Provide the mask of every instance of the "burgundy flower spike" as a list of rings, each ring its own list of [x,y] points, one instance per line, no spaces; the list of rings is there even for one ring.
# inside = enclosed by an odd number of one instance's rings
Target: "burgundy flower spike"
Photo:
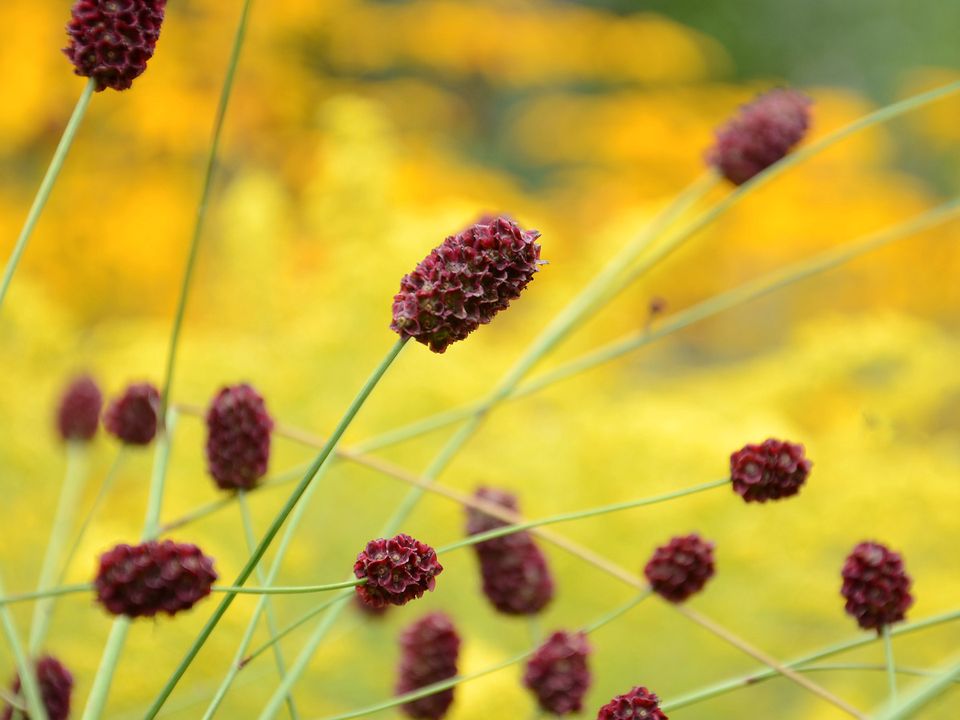
[[[401,656],[396,694],[401,695],[453,677],[457,674],[457,659],[461,640],[450,618],[442,613],[431,613],[409,626],[400,636]],[[401,710],[411,718],[438,720],[446,714],[454,698],[454,687],[401,705]]]
[[[73,380],[67,387],[62,395],[57,415],[57,425],[61,438],[66,441],[90,441],[96,433],[99,423],[102,404],[102,392],[91,377],[84,375]]]
[[[617,696],[599,710],[597,720],[668,720],[667,716],[659,707],[659,699],[657,695],[651,692],[644,687],[635,687],[626,694]]]
[[[805,457],[803,445],[773,439],[769,439],[759,445],[749,444],[732,454],[730,458],[730,471],[733,490],[747,502],[763,502],[789,497],[797,494],[809,475],[813,463]]]
[[[147,445],[152,441],[157,431],[160,402],[160,393],[151,383],[138,383],[128,386],[122,395],[112,401],[105,413],[103,421],[106,430],[127,445]]]
[[[537,271],[540,264],[539,232],[522,230],[514,221],[501,217],[482,221],[445,240],[401,280],[400,292],[394,296],[392,329],[403,338],[413,338],[438,353],[443,353],[451,343],[464,339],[481,324],[485,324],[518,297]]]
[[[94,78],[98,92],[109,87],[119,91],[129,88],[134,80],[145,71],[148,60],[153,56],[164,16],[166,0],[76,0],[73,6],[71,19],[66,28],[71,40],[64,52],[73,64],[77,75]]]
[[[273,421],[267,411],[263,399],[248,383],[222,388],[210,405],[206,416],[207,430],[206,452],[208,469],[219,488],[227,490],[251,490],[267,471],[270,452]]]
[[[162,612],[172,615],[189,608],[210,593],[211,586],[218,576],[213,567],[213,560],[194,545],[176,543],[170,540],[146,542],[136,546],[120,544],[101,556],[99,571],[94,583],[98,601],[112,614],[132,617],[150,617]]]
[[[480,563],[483,590],[488,599],[499,612],[512,615],[531,615],[540,612],[553,599],[554,585],[545,556],[528,532],[519,532],[513,534],[489,540],[473,545]],[[467,533],[473,535],[503,526],[507,523],[477,509],[467,508]],[[507,492],[489,488],[479,488],[474,495],[476,499],[500,506],[515,513],[519,511],[516,497]]]
[[[427,545],[405,534],[399,534],[393,538],[371,540],[359,555],[353,569],[356,578],[367,580],[363,584],[356,586],[356,592],[363,602],[375,608],[388,604],[403,605],[411,600],[420,598],[426,591],[433,591],[436,577],[444,570],[437,560],[435,551]]]
[[[526,687],[534,693],[540,707],[547,712],[559,715],[581,712],[583,698],[589,687],[591,680],[587,659],[591,649],[583,633],[556,632],[535,652],[528,662],[523,680]]]
[[[841,592],[846,601],[845,611],[856,619],[862,629],[875,629],[879,633],[883,626],[904,620],[906,612],[913,603],[913,598],[910,593],[911,579],[906,573],[901,555],[876,542],[862,542],[856,546],[846,560],[842,570],[843,583]]]
[[[59,661],[52,657],[44,656],[36,663],[36,673],[42,702],[49,720],[67,720],[70,713],[71,695],[74,682],[72,675]],[[19,696],[21,691],[21,680],[18,674],[11,685],[11,694],[15,697]],[[8,704],[0,716],[0,720],[12,720],[14,709]],[[25,720],[29,720],[29,716],[24,714]]]
[[[645,566],[644,573],[654,592],[671,602],[680,603],[701,590],[715,572],[713,553],[714,544],[703,540],[697,533],[682,537],[675,537],[667,544],[656,549],[652,557]]]
[[[731,120],[717,132],[716,144],[708,153],[707,160],[717,171],[734,184],[741,185],[781,159],[804,138],[810,123],[810,98],[795,90],[782,88],[767,92],[742,108],[740,115]]]

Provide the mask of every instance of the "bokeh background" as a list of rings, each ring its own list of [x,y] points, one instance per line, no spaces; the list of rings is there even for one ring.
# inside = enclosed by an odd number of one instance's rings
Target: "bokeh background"
[[[700,175],[713,128],[758,91],[780,84],[799,85],[815,99],[815,137],[885,103],[960,77],[959,5],[896,0],[567,2],[276,0],[254,4],[181,348],[174,400],[204,405],[221,385],[247,379],[263,392],[276,419],[320,433],[329,431],[359,384],[390,345],[390,301],[401,275],[443,238],[486,211],[507,212],[541,233],[546,266],[516,307],[443,356],[408,347],[348,434],[348,444],[482,395],[583,283],[676,193]],[[725,489],[663,506],[563,526],[561,531],[634,570],[669,536],[696,530],[717,542],[719,576],[692,605],[776,656],[785,658],[858,633],[838,594],[842,559],[860,539],[876,538],[903,552],[915,583],[914,619],[960,604],[960,374],[960,252],[956,225],[914,238],[685,331],[648,349],[499,409],[441,479],[457,489],[493,484],[519,492],[525,513],[538,516],[722,478],[732,449],[773,435],[803,441],[816,465],[809,485],[795,501],[748,508]],[[0,316],[0,556],[9,592],[33,588],[66,462],[51,426],[56,396],[71,373],[89,369],[111,395],[133,380],[160,381],[170,323],[239,2],[171,3],[155,59],[130,92],[96,96]],[[954,98],[853,138],[792,171],[724,216],[579,331],[544,367],[643,326],[653,296],[674,311],[766,271],[911,216],[960,190],[960,100]],[[391,695],[398,629],[430,608],[450,612],[464,635],[462,670],[473,672],[528,645],[525,622],[495,615],[481,597],[472,553],[450,555],[436,593],[375,623],[348,612],[296,689],[305,718],[340,712]],[[61,54],[69,1],[5,0],[0,7],[5,100],[0,104],[0,252],[6,257],[82,83]],[[661,604],[650,601],[592,637],[595,679],[588,710],[639,682],[668,699],[756,665]],[[326,477],[281,576],[284,584],[339,580],[406,490],[391,479],[342,463]],[[210,601],[186,616],[134,625],[109,705],[109,718],[138,718],[213,607]],[[128,456],[115,489],[79,551],[68,580],[90,579],[98,552],[139,536],[152,453]],[[86,696],[111,621],[86,595],[60,600],[47,648],[73,668],[78,706]],[[629,589],[548,546],[560,593],[541,621],[543,629],[579,626],[629,597]],[[752,717],[829,720],[839,713],[780,679],[671,714],[681,719]],[[199,718],[235,649],[254,600],[240,597],[168,705],[170,718]],[[170,519],[218,496],[202,465],[202,425],[187,416],[177,426],[163,518]],[[533,709],[515,667],[459,688],[451,718],[528,717]],[[228,579],[245,560],[235,506],[174,534],[205,547]],[[462,535],[463,512],[444,499],[426,498],[405,529],[438,546]],[[243,672],[220,717],[252,718],[277,681],[266,655]],[[901,664],[932,668],[957,648],[960,628],[949,626],[896,641]],[[831,672],[815,679],[863,708],[875,707],[886,693],[882,672]],[[444,441],[448,430],[388,450],[383,456],[420,471]],[[118,449],[102,432],[91,449],[88,504]],[[271,469],[280,472],[311,457],[308,449],[277,439]],[[266,491],[251,500],[261,529],[280,505],[283,491]],[[318,600],[300,596],[275,601],[281,619],[291,620]],[[956,718],[960,693],[946,694],[924,717]],[[879,644],[848,658],[879,663]],[[13,659],[2,647],[0,674],[12,675]],[[283,644],[291,657],[304,641],[301,632]],[[30,621],[29,607],[15,608],[21,629]]]

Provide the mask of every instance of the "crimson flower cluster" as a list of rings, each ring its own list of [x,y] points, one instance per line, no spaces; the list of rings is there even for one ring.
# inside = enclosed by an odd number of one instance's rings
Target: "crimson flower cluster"
[[[803,445],[770,438],[760,444],[748,444],[730,456],[730,469],[732,485],[735,492],[747,502],[763,502],[789,497],[798,493],[808,477],[813,463],[805,457]]]
[[[529,615],[539,613],[551,600],[554,593],[554,584],[545,556],[530,534],[524,531],[480,542],[473,546],[480,563],[483,592],[498,611],[510,615]],[[467,531],[470,536],[508,525],[503,521],[480,510],[467,507]],[[510,493],[492,488],[480,488],[474,494],[475,498],[491,504],[498,505],[515,514],[519,513],[517,498]]]
[[[158,389],[150,383],[136,383],[128,386],[123,393],[112,401],[105,412],[103,420],[106,430],[127,445],[148,445],[153,439],[158,429],[158,416],[161,398]]]
[[[62,439],[66,441],[89,441],[95,436],[99,423],[103,399],[101,391],[95,381],[88,374],[76,378],[70,382],[63,392],[57,412],[57,428]]]
[[[881,631],[883,627],[904,620],[906,612],[913,603],[913,598],[910,592],[911,580],[906,573],[901,556],[884,545],[876,542],[862,542],[856,545],[846,560],[842,570],[843,582],[841,592],[846,601],[845,606],[846,612],[855,618],[861,628]]]
[[[701,590],[715,572],[713,552],[714,544],[703,540],[697,533],[685,536],[672,538],[669,543],[657,548],[645,567],[644,574],[654,592],[671,602],[680,603]]]
[[[267,411],[263,397],[246,383],[222,388],[211,402],[206,417],[207,430],[206,453],[208,470],[219,488],[226,490],[251,490],[266,473],[269,461],[273,421]]]
[[[437,559],[435,551],[429,546],[405,534],[399,534],[390,539],[378,539],[370,541],[358,556],[354,568],[355,577],[367,581],[356,586],[356,592],[364,603],[376,609],[387,604],[403,605],[411,600],[420,598],[427,591],[433,591],[437,576],[444,570]]]
[[[171,615],[190,608],[201,599],[209,594],[213,583],[218,577],[213,567],[213,559],[207,556],[195,545],[164,540],[145,542],[135,546],[120,544],[102,555],[94,584],[98,600],[110,614],[132,617],[151,617],[161,612]]]
[[[634,687],[627,693],[615,697],[600,709],[596,720],[668,720],[667,716],[659,707],[659,697],[644,687]]]
[[[586,662],[591,649],[583,632],[554,632],[536,651],[528,662],[523,679],[525,686],[533,692],[540,707],[545,711],[559,716],[582,711],[583,699],[590,685],[591,676]]]
[[[71,696],[74,680],[71,674],[60,661],[50,656],[44,656],[36,662],[36,673],[41,699],[49,720],[67,720],[70,714]],[[21,693],[21,679],[18,674],[14,679],[11,688],[11,696],[16,697]],[[14,711],[13,706],[7,705],[0,716],[0,720],[12,720]],[[29,716],[23,715],[24,719],[29,720]]]
[[[412,338],[438,353],[443,353],[451,343],[462,340],[482,324],[489,323],[497,313],[507,308],[532,279],[540,264],[539,231],[523,230],[513,221],[503,217],[485,219],[446,239],[401,280],[400,292],[394,296],[392,329],[403,338]]]
[[[451,619],[443,613],[430,613],[404,630],[400,637],[401,656],[396,691],[396,695],[402,695],[450,678],[457,674],[457,660],[461,641]],[[400,705],[402,710],[409,717],[428,720],[438,720],[445,715],[454,699],[454,687]]]

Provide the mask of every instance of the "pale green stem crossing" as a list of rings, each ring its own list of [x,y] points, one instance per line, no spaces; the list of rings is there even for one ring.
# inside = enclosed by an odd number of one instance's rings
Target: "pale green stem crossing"
[[[46,710],[38,687],[36,675],[33,663],[24,651],[12,614],[6,605],[0,604],[0,620],[9,645],[13,653],[18,673],[20,677],[27,707],[31,717],[47,720]],[[2,577],[0,577],[0,594],[4,594],[4,587]]]
[[[889,703],[891,707],[895,705],[897,698],[897,690],[896,667],[892,642],[889,625],[884,625],[881,630],[883,640],[889,690]]]
[[[67,460],[66,474],[61,489],[37,587],[39,594],[50,589],[57,580],[62,567],[66,541],[72,530],[75,514],[87,475],[87,443],[78,441],[69,441],[66,446]],[[54,597],[43,597],[35,604],[28,646],[28,655],[32,658],[37,657],[46,637],[54,608]]]
[[[0,284],[0,308],[1,308],[16,270],[48,199],[81,123],[96,87],[96,81],[91,78],[87,83],[75,107],[57,147],[29,211],[26,220],[7,263]]]
[[[935,677],[919,687],[889,709],[881,712],[875,716],[875,720],[905,720],[909,718],[920,717],[919,713],[928,705],[937,699],[954,684],[960,679],[960,656],[953,659],[948,667]]]

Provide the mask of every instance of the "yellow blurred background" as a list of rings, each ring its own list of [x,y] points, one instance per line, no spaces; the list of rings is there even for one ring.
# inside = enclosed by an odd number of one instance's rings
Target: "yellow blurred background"
[[[446,236],[485,212],[505,212],[541,232],[545,267],[515,307],[442,356],[408,347],[348,433],[347,444],[482,396],[583,284],[673,196],[700,175],[714,128],[756,93],[790,78],[740,78],[723,43],[664,16],[556,2],[386,2],[277,0],[255,4],[230,112],[179,359],[174,400],[205,405],[221,384],[250,381],[280,422],[328,433],[358,387],[392,342],[389,305],[402,275]],[[906,241],[697,326],[631,356],[498,409],[441,479],[459,490],[486,484],[513,489],[532,518],[723,478],[731,450],[773,435],[804,443],[815,466],[809,485],[796,500],[748,507],[726,490],[558,528],[637,572],[655,545],[695,529],[717,543],[718,576],[692,605],[779,658],[858,634],[839,597],[839,566],[856,541],[875,538],[902,552],[915,584],[913,619],[956,608],[960,601],[956,546],[960,539],[959,233],[956,224]],[[34,587],[66,461],[51,424],[57,394],[72,372],[89,369],[111,396],[132,380],[161,381],[169,328],[200,189],[204,156],[240,3],[171,3],[155,57],[130,92],[97,94],[0,315],[0,560],[9,593]],[[665,298],[670,313],[772,269],[909,217],[943,200],[948,187],[903,168],[904,137],[928,154],[957,154],[960,100],[952,99],[841,143],[742,202],[588,323],[544,367],[644,326],[651,297]],[[398,629],[430,608],[450,612],[465,638],[461,669],[474,672],[528,645],[525,621],[495,615],[479,593],[474,557],[461,551],[445,560],[437,592],[374,623],[347,612],[295,690],[304,718],[342,712],[391,695]],[[70,3],[6,0],[0,7],[5,99],[0,105],[0,256],[6,258],[82,83],[60,52]],[[592,637],[594,679],[585,714],[636,683],[668,699],[756,666],[750,659],[651,600]],[[405,491],[396,481],[340,463],[324,480],[281,575],[283,585],[338,581]],[[186,616],[134,624],[108,707],[109,718],[139,718],[212,609],[210,599]],[[127,457],[118,484],[76,556],[68,581],[87,581],[100,551],[140,535],[152,452]],[[111,620],[85,595],[60,600],[47,647],[74,671],[78,709],[86,697]],[[628,598],[629,589],[548,546],[560,592],[540,622],[545,630],[582,625]],[[829,720],[843,715],[786,681],[778,680],[670,714],[682,720],[750,717]],[[231,658],[255,601],[241,596],[180,685],[164,717],[199,718]],[[202,465],[202,425],[186,416],[177,425],[163,517],[169,520],[218,496]],[[514,668],[460,687],[450,719],[528,718],[533,706]],[[224,581],[246,560],[235,506],[174,534],[214,555]],[[876,108],[875,101],[850,87],[813,85],[815,138]],[[252,718],[277,684],[272,660],[265,656],[242,672],[219,717]],[[445,500],[427,496],[404,529],[436,546],[462,535],[463,511]],[[934,668],[960,643],[960,627],[947,626],[896,641],[899,663]],[[875,708],[886,695],[883,673],[834,671],[813,678],[861,708]],[[446,439],[449,429],[385,451],[383,456],[420,472]],[[892,79],[901,97],[960,77],[956,68],[917,66]],[[102,432],[92,447],[86,508],[118,450]],[[310,450],[277,438],[271,467],[277,473],[311,458]],[[251,500],[263,529],[286,493],[269,490]],[[318,600],[294,596],[274,601],[281,620],[291,620]],[[922,717],[955,718],[960,704],[955,690]],[[879,644],[848,657],[880,663]],[[13,675],[13,659],[0,647],[0,674]],[[283,643],[288,658],[302,646],[303,631]],[[16,606],[18,625],[27,627],[31,608]]]

